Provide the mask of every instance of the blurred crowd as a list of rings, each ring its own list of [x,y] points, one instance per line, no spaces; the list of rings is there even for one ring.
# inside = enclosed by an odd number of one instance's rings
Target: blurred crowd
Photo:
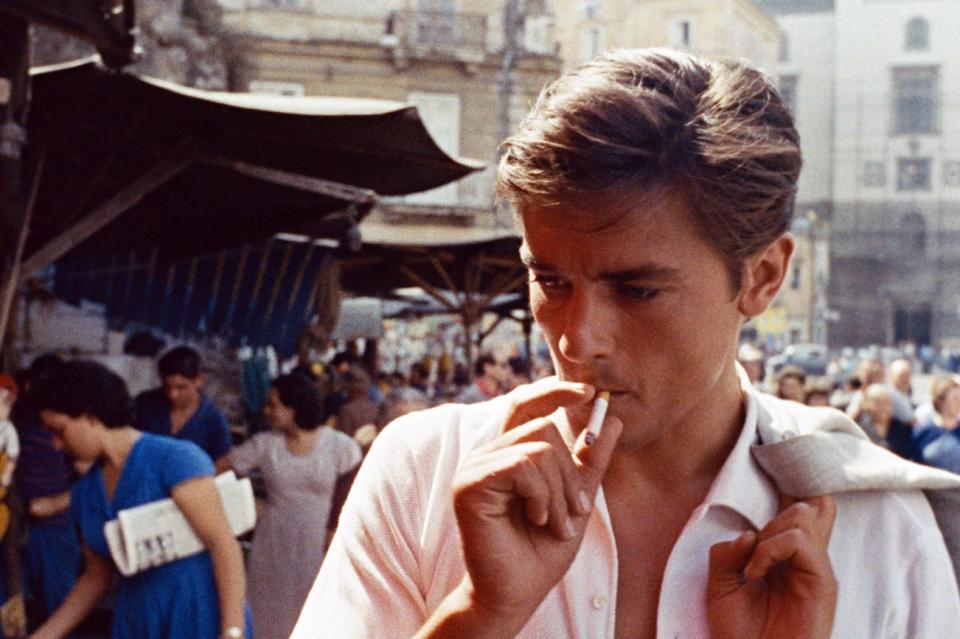
[[[256,626],[258,637],[285,637],[290,632],[316,573],[358,467],[382,427],[401,415],[449,401],[468,403],[484,401],[552,373],[550,365],[495,350],[480,353],[471,369],[446,357],[413,362],[405,371],[381,372],[356,348],[346,348],[320,361],[292,363],[274,375],[260,375],[243,396],[260,398],[248,408],[246,424],[232,424],[205,390],[208,370],[196,349],[178,345],[152,360],[159,384],[132,397],[127,389],[131,381],[93,362],[65,362],[55,355],[42,355],[14,376],[0,376],[0,574],[0,615],[3,636],[104,636],[113,625],[113,636],[145,638],[137,624],[148,617],[155,626],[157,611],[125,600],[131,591],[152,604],[165,598],[207,597],[207,616],[232,615],[243,633]],[[929,399],[913,393],[917,369],[926,367],[914,354],[900,351],[842,351],[829,358],[824,348],[810,346],[772,355],[745,343],[737,355],[744,372],[758,389],[788,400],[845,411],[874,442],[907,459],[960,473],[960,375],[943,368],[929,379]],[[204,595],[188,594],[170,578],[116,577],[81,606],[77,593],[103,563],[102,539],[89,538],[78,519],[91,518],[99,527],[119,509],[140,504],[147,497],[122,497],[118,478],[133,474],[148,484],[155,477],[166,477],[149,497],[183,499],[179,486],[229,470],[254,480],[260,518],[254,532],[241,540],[244,562],[232,583],[242,584],[244,614],[223,611],[227,598],[214,574],[236,572],[227,553],[194,567],[190,579],[210,582]],[[197,503],[203,512],[213,512],[202,491]],[[175,442],[190,449],[170,449],[170,461],[157,462]],[[134,452],[149,444],[151,456]]]
[[[243,398],[255,397],[244,424],[231,424],[206,389],[210,367],[192,347],[178,346],[157,354],[153,376],[83,360],[68,362],[54,354],[40,355],[16,375],[0,375],[0,534],[4,543],[0,560],[0,636],[103,637],[189,636],[169,626],[186,598],[193,612],[186,617],[196,627],[223,625],[219,615],[232,615],[242,637],[255,625],[258,637],[288,637],[320,563],[359,464],[381,428],[401,415],[447,401],[480,402],[552,372],[540,365],[535,372],[525,358],[484,351],[471,369],[445,358],[412,363],[404,373],[372,370],[356,348],[347,348],[322,361],[292,363],[275,375],[245,376]],[[169,496],[188,514],[193,482],[229,470],[254,480],[259,521],[254,532],[241,540],[246,562],[238,575],[228,553],[215,553],[199,564],[182,561],[132,577],[114,576],[101,530],[118,511]],[[244,614],[226,611],[222,572],[245,593]],[[218,521],[210,495],[201,490],[196,502],[208,520]],[[132,396],[128,390],[153,377],[159,384]],[[119,480],[140,484],[132,493]],[[200,592],[184,583],[205,583]],[[210,522],[190,522],[196,528]]]
[[[873,442],[909,460],[960,473],[960,377],[951,353],[935,360],[931,353],[919,356],[912,347],[901,350],[872,348],[856,352],[852,349],[844,349],[831,358],[826,358],[826,348],[810,346],[768,358],[762,350],[750,344],[742,344],[738,353],[738,359],[755,387],[778,397],[813,406],[828,406],[844,412],[858,424]],[[920,398],[913,387],[918,374],[927,377],[928,391]]]

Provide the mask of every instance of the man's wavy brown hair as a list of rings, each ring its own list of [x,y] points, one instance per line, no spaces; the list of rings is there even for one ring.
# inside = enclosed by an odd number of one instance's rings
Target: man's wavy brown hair
[[[769,244],[790,227],[797,180],[801,166],[799,139],[790,112],[772,82],[762,73],[740,62],[711,60],[667,49],[632,49],[612,52],[547,85],[517,131],[505,141],[497,175],[497,193],[523,210],[525,206],[545,207],[608,201],[666,192],[681,196],[692,211],[705,240],[726,257],[735,291],[740,289],[743,260]]]

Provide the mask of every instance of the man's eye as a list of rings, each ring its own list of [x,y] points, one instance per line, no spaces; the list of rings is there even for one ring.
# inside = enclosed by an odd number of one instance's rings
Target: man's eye
[[[531,283],[535,283],[537,284],[546,291],[556,291],[561,289],[565,283],[560,277],[546,274],[531,274]]]
[[[619,294],[628,298],[638,300],[649,300],[655,298],[661,291],[662,289],[646,287],[620,284],[617,288]]]

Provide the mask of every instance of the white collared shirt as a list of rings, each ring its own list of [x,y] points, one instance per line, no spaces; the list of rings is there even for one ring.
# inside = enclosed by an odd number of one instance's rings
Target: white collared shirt
[[[507,403],[500,399],[470,406],[449,405],[402,417],[378,437],[361,469],[342,514],[339,528],[291,639],[410,637],[464,576],[450,489],[459,464],[472,450],[496,437]],[[927,502],[919,492],[864,492],[836,495],[838,513],[828,552],[840,587],[833,639],[955,638],[960,627],[960,601],[949,558]],[[777,512],[777,491],[749,453],[758,436],[755,390],[744,388],[747,408],[743,430],[703,503],[692,512],[669,557],[661,585],[657,624],[657,638],[707,638],[705,599],[709,549],[714,543],[731,540],[747,530],[760,530]],[[614,637],[617,593],[617,551],[607,505],[600,491],[581,548],[568,572],[542,603],[518,636],[525,639]]]

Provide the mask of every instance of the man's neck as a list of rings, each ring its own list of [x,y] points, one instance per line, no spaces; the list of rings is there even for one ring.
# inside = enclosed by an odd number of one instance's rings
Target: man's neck
[[[619,482],[618,476],[634,485],[644,485],[652,490],[670,493],[688,487],[695,492],[706,491],[713,482],[733,448],[743,428],[745,417],[745,399],[735,374],[721,382],[719,387],[707,397],[695,404],[694,408],[671,424],[664,424],[660,431],[670,435],[634,445],[617,446],[606,476],[613,482]],[[625,424],[625,435],[630,425]]]
[[[177,406],[173,405],[170,406],[170,410],[171,414],[192,414],[198,409],[201,403],[201,393],[198,392],[191,397],[189,401]]]

